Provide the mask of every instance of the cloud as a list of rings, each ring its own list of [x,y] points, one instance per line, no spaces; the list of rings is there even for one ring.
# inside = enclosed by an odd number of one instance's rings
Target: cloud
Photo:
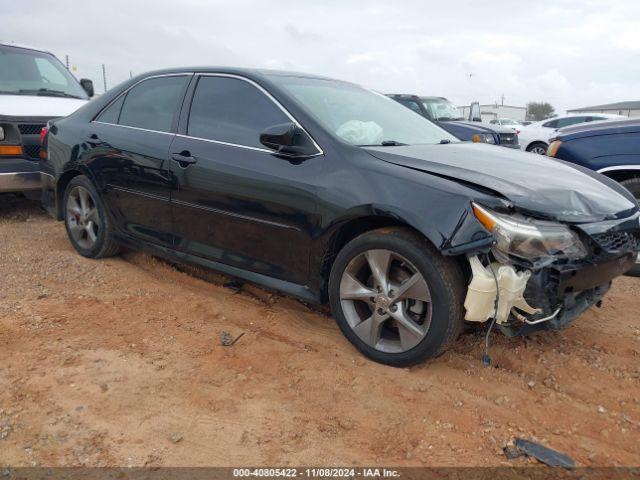
[[[322,2],[283,0],[196,0],[172,1],[108,0],[84,3],[80,9],[74,0],[57,0],[55,8],[43,0],[5,2],[3,13],[2,38],[51,50],[62,59],[68,54],[80,77],[92,77],[100,88],[102,63],[106,64],[109,87],[145,70],[181,65],[226,65],[297,70],[356,81],[376,90],[446,96],[460,105],[475,100],[489,104],[504,95],[508,104],[523,105],[533,99],[550,101],[559,111],[588,104],[637,99],[640,88],[640,64],[638,60],[640,21],[640,3],[635,0],[546,0],[514,4],[512,0],[442,2],[419,0],[392,2],[379,0],[327,1]]]

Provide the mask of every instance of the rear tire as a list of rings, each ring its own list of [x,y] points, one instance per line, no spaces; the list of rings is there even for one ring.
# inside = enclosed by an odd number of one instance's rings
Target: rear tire
[[[338,254],[331,271],[329,283],[329,297],[332,311],[342,332],[359,351],[374,361],[396,367],[407,367],[440,355],[454,342],[463,329],[463,307],[465,283],[461,268],[453,258],[442,256],[424,237],[406,228],[383,228],[362,234],[345,245]],[[379,272],[386,274],[386,280],[379,281],[383,276]]]
[[[73,178],[68,184],[64,195],[63,206],[64,220],[69,240],[78,253],[85,257],[97,259],[116,255],[120,251],[120,247],[112,238],[112,228],[100,197],[90,180],[85,175],[80,175]]]
[[[542,142],[534,142],[527,146],[526,151],[532,153],[534,153],[542,155],[546,155],[547,150],[548,146],[546,143]]]

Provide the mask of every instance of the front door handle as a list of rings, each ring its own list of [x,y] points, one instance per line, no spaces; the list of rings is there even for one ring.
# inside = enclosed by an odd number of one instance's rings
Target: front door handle
[[[181,167],[185,168],[197,162],[197,158],[193,156],[187,151],[183,151],[181,152],[172,154],[172,159],[177,162],[178,162]]]

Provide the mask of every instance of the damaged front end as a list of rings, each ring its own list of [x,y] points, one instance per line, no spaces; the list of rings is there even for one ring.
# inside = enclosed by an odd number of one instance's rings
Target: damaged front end
[[[634,265],[637,253],[640,249],[640,225],[638,212],[625,218],[591,223],[564,224],[530,218],[520,214],[499,213],[474,203],[473,212],[478,221],[496,238],[490,252],[468,255],[471,277],[465,302],[466,320],[472,322],[483,322],[495,318],[496,325],[508,336],[528,334],[538,330],[564,328],[589,307],[599,303],[610,287],[612,279],[624,273]]]

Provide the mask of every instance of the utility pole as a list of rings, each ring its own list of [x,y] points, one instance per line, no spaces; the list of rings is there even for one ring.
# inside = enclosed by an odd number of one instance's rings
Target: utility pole
[[[69,56],[67,55],[65,55],[65,59],[66,69],[69,70]]]
[[[107,90],[107,86],[106,73],[105,64],[102,64],[102,72],[103,76],[104,92],[108,91]]]
[[[501,97],[501,105],[504,106],[504,99],[505,97],[504,92]]]

